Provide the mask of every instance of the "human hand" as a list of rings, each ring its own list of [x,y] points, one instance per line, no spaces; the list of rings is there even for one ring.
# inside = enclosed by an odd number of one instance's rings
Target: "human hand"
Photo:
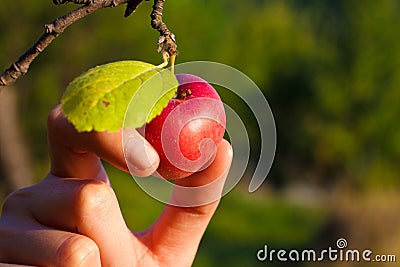
[[[135,233],[128,229],[121,213],[117,199],[101,162],[102,158],[122,170],[128,171],[123,151],[122,136],[121,132],[113,133],[99,132],[77,133],[67,121],[58,105],[49,116],[48,130],[51,164],[51,171],[43,181],[33,186],[16,191],[5,200],[0,221],[0,262],[18,264],[49,266],[190,266],[194,260],[200,240],[217,206],[232,158],[232,148],[224,139],[218,147],[215,159],[208,168],[187,178],[177,181],[176,185],[188,187],[198,187],[212,183],[213,187],[207,187],[206,191],[188,195],[180,188],[176,187],[171,198],[176,203],[184,203],[193,198],[203,199],[208,197],[210,203],[192,207],[185,207],[166,205],[158,219],[145,232]],[[125,147],[133,176],[148,176],[154,172],[159,162],[158,155],[136,131],[131,131],[129,140]]]

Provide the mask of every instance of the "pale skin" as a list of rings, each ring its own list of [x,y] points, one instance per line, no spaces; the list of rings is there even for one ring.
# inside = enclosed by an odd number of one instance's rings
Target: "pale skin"
[[[48,124],[48,137],[50,150],[51,168],[47,177],[39,183],[12,193],[4,202],[0,224],[0,266],[119,266],[190,266],[193,262],[201,239],[219,203],[219,198],[203,205],[192,207],[182,207],[166,205],[159,217],[145,232],[137,233],[127,228],[116,197],[100,159],[104,159],[121,170],[128,171],[123,151],[121,132],[111,133],[101,132],[77,133],[67,121],[58,106],[50,114]],[[212,188],[212,195],[220,195],[232,160],[232,149],[229,143],[224,140],[218,146],[216,156],[212,164],[206,169],[176,183],[182,186],[193,187],[208,184],[217,179],[222,179],[218,186]],[[153,173],[159,163],[158,154],[136,133],[131,135],[135,144],[128,157],[132,166],[130,170],[135,176],[147,176]],[[179,200],[181,191],[175,190],[173,197]],[[134,210],[135,203],[131,203]]]

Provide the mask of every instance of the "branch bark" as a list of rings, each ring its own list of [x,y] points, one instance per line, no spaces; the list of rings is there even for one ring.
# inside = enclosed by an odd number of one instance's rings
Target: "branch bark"
[[[166,24],[162,20],[163,15],[163,11],[165,0],[154,0],[153,11],[151,15],[151,26],[155,29],[159,31],[160,35],[158,42],[159,47],[158,52],[164,50],[173,58],[178,54],[175,36],[168,28]],[[170,63],[173,65],[173,62]]]

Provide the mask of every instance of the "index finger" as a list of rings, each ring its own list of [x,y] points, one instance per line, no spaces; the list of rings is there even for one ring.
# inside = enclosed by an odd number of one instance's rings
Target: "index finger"
[[[126,160],[129,160],[133,170],[137,176],[147,176],[153,173],[157,167],[159,162],[158,154],[144,138],[134,130],[130,130],[125,141],[129,149],[125,149],[128,154],[124,155],[124,145],[122,139],[122,130],[115,132],[98,132],[94,131],[90,132],[78,133],[72,124],[70,124],[63,114],[60,104],[51,111],[48,120],[48,137],[51,162],[51,173],[58,177],[91,178],[99,178],[98,176],[106,176],[100,159],[103,159],[121,170],[128,171]]]

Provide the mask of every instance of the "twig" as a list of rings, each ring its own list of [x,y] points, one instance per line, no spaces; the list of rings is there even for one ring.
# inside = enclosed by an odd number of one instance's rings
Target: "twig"
[[[137,9],[137,6],[144,0],[132,0],[128,2],[125,12],[124,17],[128,17],[129,16]],[[144,1],[148,1],[150,0],[146,0]]]
[[[58,36],[68,27],[77,21],[94,12],[102,8],[115,7],[124,4],[128,4],[125,12],[125,16],[129,16],[143,0],[52,0],[56,4],[62,4],[71,2],[84,5],[63,16],[56,19],[51,23],[45,25],[45,33],[14,63],[0,75],[0,91],[5,87],[11,84],[27,72],[31,64],[38,55]]]
[[[153,11],[151,15],[151,26],[155,29],[159,31],[160,35],[158,42],[159,47],[158,48],[158,52],[164,51],[168,53],[171,58],[171,67],[173,70],[173,67],[176,55],[178,54],[176,41],[175,36],[168,28],[166,24],[162,21],[164,4],[165,0],[154,0]]]

